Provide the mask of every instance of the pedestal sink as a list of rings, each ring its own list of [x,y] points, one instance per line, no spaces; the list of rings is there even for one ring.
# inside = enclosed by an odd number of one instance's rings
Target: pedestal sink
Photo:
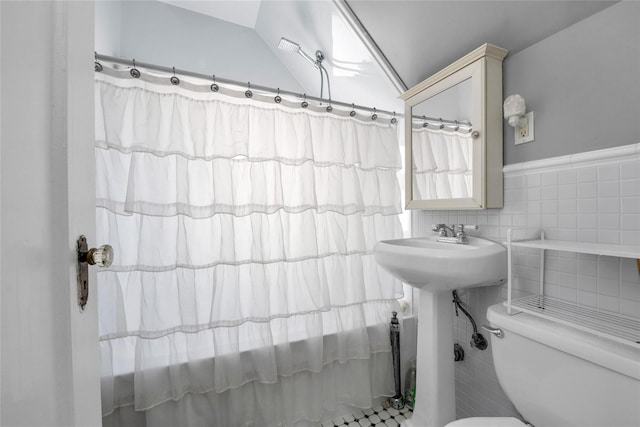
[[[404,282],[419,289],[419,317],[417,355],[417,380],[415,408],[412,418],[402,424],[407,427],[441,427],[455,419],[455,400],[453,346],[453,317],[452,290],[503,283],[507,276],[507,256],[505,247],[493,241],[475,237],[468,237],[468,244],[443,243],[437,241],[438,236],[422,238],[412,238],[381,241],[375,245],[375,257],[379,265]]]

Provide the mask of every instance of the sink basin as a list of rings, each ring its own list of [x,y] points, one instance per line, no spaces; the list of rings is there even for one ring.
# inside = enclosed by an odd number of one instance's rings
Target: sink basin
[[[434,292],[497,284],[505,281],[507,273],[507,255],[506,248],[498,243],[481,238],[468,236],[468,244],[442,243],[437,241],[437,236],[421,238],[411,238],[381,241],[375,245],[375,258],[379,265],[396,277],[406,283],[423,290]]]

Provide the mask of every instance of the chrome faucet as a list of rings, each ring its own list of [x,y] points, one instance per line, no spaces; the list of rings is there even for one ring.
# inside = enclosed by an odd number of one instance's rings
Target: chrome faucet
[[[438,232],[438,237],[437,241],[441,242],[461,244],[468,244],[468,239],[465,232],[465,228],[470,229],[478,229],[478,225],[465,225],[461,224],[449,226],[445,224],[433,224],[432,230]]]

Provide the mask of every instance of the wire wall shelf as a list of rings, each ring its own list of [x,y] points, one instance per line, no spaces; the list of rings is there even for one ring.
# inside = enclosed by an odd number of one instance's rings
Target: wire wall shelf
[[[635,344],[640,349],[640,321],[612,313],[605,312],[595,309],[581,306],[557,299],[540,295],[533,295],[528,297],[520,298],[512,301],[512,306],[518,310],[527,313],[553,321],[625,344]]]
[[[514,234],[519,229],[509,229],[507,236],[508,275],[507,300],[504,304],[509,314],[515,314],[523,312],[540,317],[628,345],[640,349],[640,320],[619,314],[603,311],[550,297],[544,295],[544,250],[562,251],[629,258],[640,258],[640,246],[631,246],[546,240],[543,231],[537,231],[535,237],[524,240],[513,240]],[[513,288],[513,247],[522,247],[532,249],[538,249],[540,254],[539,294],[516,299],[512,298]]]

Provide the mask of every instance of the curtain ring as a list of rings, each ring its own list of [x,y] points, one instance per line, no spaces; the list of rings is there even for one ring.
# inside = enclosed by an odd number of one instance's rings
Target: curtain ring
[[[212,92],[218,92],[219,90],[219,86],[220,85],[216,84],[215,74],[212,75],[213,79],[213,84],[211,84],[210,88]]]
[[[173,75],[170,79],[171,84],[174,85],[178,85],[180,84],[180,80],[175,74],[175,67],[171,67],[173,68]]]
[[[308,103],[306,100],[306,94],[307,93],[303,94],[304,98],[304,100],[301,104],[302,109],[303,108],[307,108],[309,104]]]
[[[392,123],[390,124],[396,124],[397,122],[396,113],[394,110],[393,115],[393,116],[390,122]]]
[[[352,103],[352,109],[349,113],[349,114],[351,117],[355,117],[356,116],[356,112],[354,108],[354,103]]]
[[[444,129],[445,125],[444,126],[444,122],[442,118],[439,118],[440,124],[439,129]]]
[[[458,122],[459,121],[455,120],[455,125],[456,125],[454,129],[456,132],[459,131],[460,127]]]
[[[333,108],[331,104],[331,98],[329,98],[329,104],[326,108],[326,111],[330,113],[333,111]]]
[[[103,67],[97,59],[97,52],[94,51],[94,71],[97,72],[101,72],[103,69]]]
[[[376,108],[374,106],[373,110],[373,114],[371,116],[371,120],[373,121],[377,120],[378,116],[376,112]]]
[[[279,104],[280,103],[282,102],[282,99],[280,95],[280,90],[281,89],[277,88],[277,94],[274,98],[274,102]]]
[[[424,128],[428,128],[429,124],[427,121],[427,120],[426,116],[423,116],[424,123],[423,123],[422,127]]]
[[[140,71],[136,68],[135,61],[135,59],[133,59],[133,67],[130,71],[130,75],[135,78],[139,78],[141,75]]]
[[[252,90],[251,92],[250,82],[248,82],[248,88],[245,92],[245,96],[248,98],[252,98],[253,94]]]

